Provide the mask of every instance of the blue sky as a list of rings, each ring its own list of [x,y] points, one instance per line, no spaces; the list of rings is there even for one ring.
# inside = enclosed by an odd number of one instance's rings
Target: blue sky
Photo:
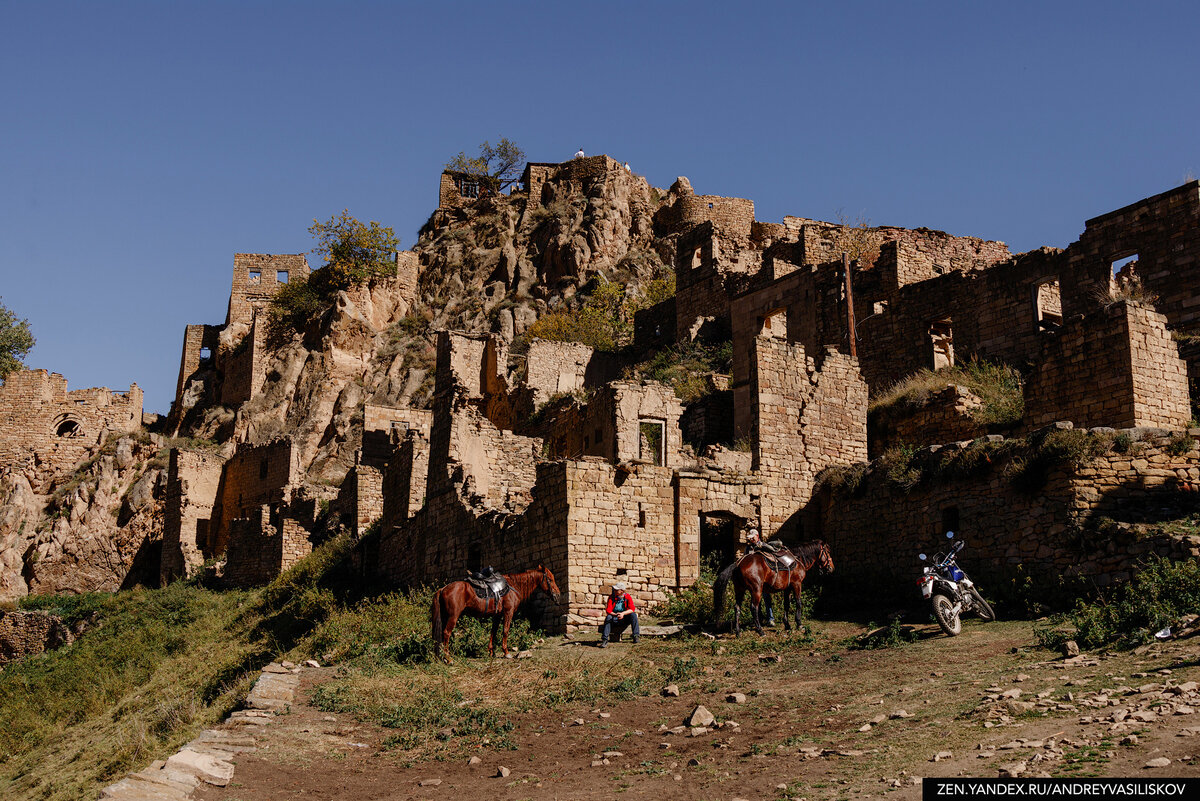
[[[1196,37],[1200,3],[759,3],[512,3],[0,2],[0,296],[10,309],[29,320],[39,341],[27,364],[62,372],[73,387],[142,385],[148,411],[166,412],[174,390],[184,324],[224,321],[234,252],[296,253],[312,249],[306,227],[341,210],[396,227],[406,248],[435,206],[438,172],[453,154],[507,135],[537,161],[565,160],[578,148],[620,158],[662,188],[686,174],[698,192],[753,198],[758,218],[864,216],[876,224],[921,226],[1006,241],[1014,251],[1074,242],[1086,219],[1177,185],[1200,170]]]

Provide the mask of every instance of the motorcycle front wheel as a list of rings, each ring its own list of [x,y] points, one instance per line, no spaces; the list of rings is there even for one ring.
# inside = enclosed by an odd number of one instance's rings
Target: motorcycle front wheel
[[[991,622],[996,620],[996,616],[991,606],[979,593],[974,587],[969,590],[972,597],[974,607],[984,621]]]
[[[932,598],[932,604],[935,617],[940,627],[947,635],[952,637],[957,635],[963,630],[960,615],[955,613],[953,609],[954,605],[953,601],[945,595],[935,594]]]

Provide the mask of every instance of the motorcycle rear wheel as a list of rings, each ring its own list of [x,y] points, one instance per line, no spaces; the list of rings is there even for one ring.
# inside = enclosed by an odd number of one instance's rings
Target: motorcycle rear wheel
[[[945,595],[939,594],[933,594],[932,603],[934,615],[940,627],[947,636],[957,636],[962,630],[961,616],[953,611],[954,605],[953,601]]]
[[[979,593],[974,587],[969,590],[972,597],[974,607],[984,621],[991,622],[996,620],[996,616],[991,606]]]

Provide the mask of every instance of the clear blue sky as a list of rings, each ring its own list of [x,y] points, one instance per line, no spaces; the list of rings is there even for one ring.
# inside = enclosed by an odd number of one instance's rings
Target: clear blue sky
[[[448,157],[504,135],[519,143],[533,161],[563,161],[578,149],[615,156],[662,187],[687,174],[698,192],[753,198],[758,218],[866,216],[875,224],[922,226],[1006,241],[1014,251],[1075,241],[1085,219],[1172,187],[1200,171],[1197,32],[1200,3],[865,3],[508,3],[0,2],[0,295],[7,306],[30,322],[39,341],[27,364],[66,374],[72,387],[142,385],[148,411],[166,412],[174,390],[184,324],[223,322],[234,252],[296,253],[312,249],[307,226],[340,210],[395,226],[406,248],[435,206],[438,174]]]

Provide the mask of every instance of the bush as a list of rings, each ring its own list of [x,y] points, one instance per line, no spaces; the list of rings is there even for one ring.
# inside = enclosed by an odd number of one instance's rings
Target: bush
[[[1055,647],[1068,638],[1074,639],[1082,648],[1093,648],[1113,644],[1130,647],[1150,640],[1154,632],[1176,623],[1182,615],[1200,610],[1200,565],[1194,559],[1178,562],[1155,556],[1134,575],[1130,582],[1092,602],[1078,601],[1071,611],[1055,618],[1050,626],[1037,628],[1034,632],[1043,646]],[[1063,628],[1067,624],[1074,627],[1073,634]]]
[[[732,341],[724,341],[713,344],[691,342],[677,345],[657,351],[649,359],[634,366],[629,372],[636,378],[659,381],[672,387],[683,403],[693,403],[709,393],[712,387],[707,375],[711,373],[728,374],[732,366]]]

